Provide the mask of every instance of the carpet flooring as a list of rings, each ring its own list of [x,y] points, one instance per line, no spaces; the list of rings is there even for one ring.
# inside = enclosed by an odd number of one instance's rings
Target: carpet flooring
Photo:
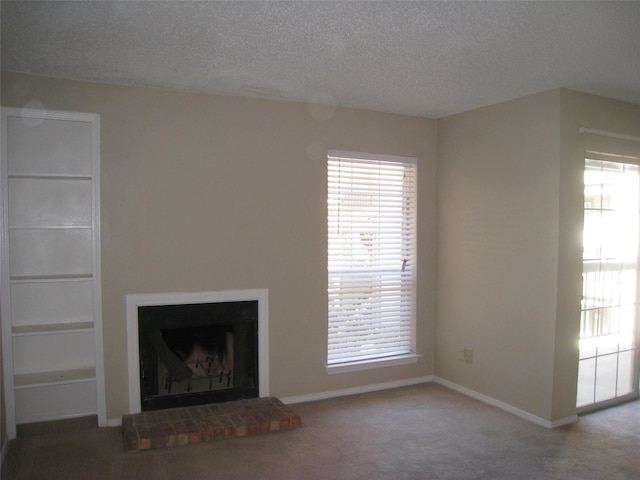
[[[33,479],[190,479],[279,479],[402,479],[441,480],[489,479],[640,480],[640,401],[582,416],[578,423],[555,429],[541,427],[436,384],[431,383],[371,393],[298,404],[294,408],[303,420],[301,427],[268,435],[257,435],[180,447],[126,453],[123,447],[121,428],[99,428],[86,425],[69,428],[68,424],[56,422],[48,426],[23,426],[19,431],[19,437],[9,443],[2,469],[2,480]]]

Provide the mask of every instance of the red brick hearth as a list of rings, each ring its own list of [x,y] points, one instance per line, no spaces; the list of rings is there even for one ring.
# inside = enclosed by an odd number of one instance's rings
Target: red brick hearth
[[[269,397],[218,403],[201,406],[168,409],[123,415],[122,420],[124,445],[126,451],[137,451],[178,446],[224,439],[281,431],[301,426],[301,418],[289,407],[285,405],[277,398]]]

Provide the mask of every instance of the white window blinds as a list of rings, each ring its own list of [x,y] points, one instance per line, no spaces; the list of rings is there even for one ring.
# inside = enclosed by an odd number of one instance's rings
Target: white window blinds
[[[416,158],[368,155],[331,151],[328,157],[328,363],[331,365],[412,353],[413,331],[416,263]]]

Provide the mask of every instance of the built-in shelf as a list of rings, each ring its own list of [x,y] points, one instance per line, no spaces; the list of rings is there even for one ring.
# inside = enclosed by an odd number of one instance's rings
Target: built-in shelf
[[[31,335],[54,334],[92,331],[94,328],[93,322],[75,322],[73,323],[43,324],[26,325],[18,326],[13,326],[12,330],[13,336],[27,335]]]
[[[95,368],[83,368],[81,369],[67,370],[21,374],[14,375],[14,385],[16,389],[25,388],[32,388],[45,386],[49,385],[95,381]]]
[[[52,420],[97,413],[99,426],[106,424],[101,312],[99,215],[100,211],[99,144],[100,124],[98,115],[66,112],[42,112],[26,109],[2,108],[2,160],[0,164],[2,228],[8,234],[0,236],[2,245],[1,278],[3,296],[1,305],[2,347],[4,358],[4,389],[6,412],[6,434],[9,439],[16,437],[16,424]],[[24,122],[29,117],[36,117],[39,122]]]

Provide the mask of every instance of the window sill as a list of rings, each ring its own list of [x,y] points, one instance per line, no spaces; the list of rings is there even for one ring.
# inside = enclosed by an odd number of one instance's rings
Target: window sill
[[[380,358],[344,363],[327,366],[327,374],[333,374],[344,373],[393,366],[416,363],[421,356],[421,355],[411,353],[409,354]]]

